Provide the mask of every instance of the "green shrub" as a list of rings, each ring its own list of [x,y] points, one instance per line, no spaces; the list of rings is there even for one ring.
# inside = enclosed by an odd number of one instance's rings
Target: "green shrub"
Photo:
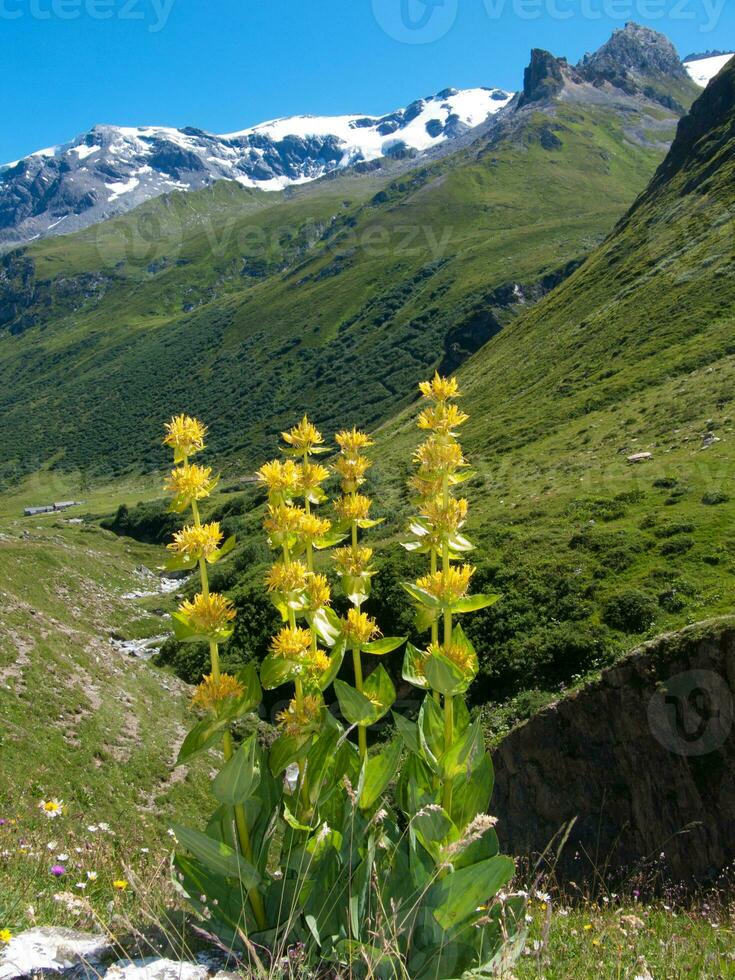
[[[609,597],[604,603],[602,609],[603,621],[612,628],[627,633],[639,633],[648,629],[655,620],[657,607],[655,600],[647,594],[639,590],[629,589]]]
[[[711,506],[713,505],[717,505],[729,502],[730,498],[727,494],[721,491],[707,491],[701,499],[702,504]]]

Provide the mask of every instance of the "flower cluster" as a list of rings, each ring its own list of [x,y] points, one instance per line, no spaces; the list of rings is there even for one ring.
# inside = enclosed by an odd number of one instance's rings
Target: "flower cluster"
[[[245,693],[243,685],[234,677],[223,672],[217,678],[212,674],[207,675],[196,688],[192,697],[192,705],[207,711],[216,713],[222,704],[230,699],[235,699],[240,697]]]
[[[327,578],[314,569],[314,550],[328,544],[332,523],[313,509],[326,499],[322,486],[330,473],[311,457],[326,450],[322,435],[308,418],[304,417],[293,429],[282,434],[286,459],[267,462],[258,471],[258,478],[268,491],[268,506],[264,523],[270,547],[281,554],[266,575],[266,586],[271,599],[281,615],[284,625],[273,639],[260,676],[265,687],[276,687],[288,680],[295,683],[295,695],[288,709],[277,716],[283,734],[308,740],[314,732],[323,707],[322,691],[331,675],[333,663],[329,653],[321,647],[317,620],[331,605],[331,591]]]
[[[449,750],[454,724],[453,698],[466,691],[479,670],[476,652],[459,625],[454,626],[454,616],[490,605],[498,597],[468,594],[475,569],[463,559],[473,546],[462,531],[469,511],[466,498],[453,496],[454,487],[471,475],[456,433],[469,417],[453,402],[460,394],[456,379],[440,377],[437,372],[433,379],[420,384],[420,391],[427,404],[419,414],[417,426],[430,434],[413,455],[418,468],[408,484],[416,495],[417,515],[410,524],[411,538],[403,544],[408,550],[428,555],[430,571],[404,586],[416,603],[418,628],[431,630],[431,638],[424,651],[409,645],[404,662],[404,678],[419,688],[431,687],[437,700],[443,695],[444,705],[445,752]],[[447,776],[444,780],[443,801],[446,810],[451,804],[452,782]]]

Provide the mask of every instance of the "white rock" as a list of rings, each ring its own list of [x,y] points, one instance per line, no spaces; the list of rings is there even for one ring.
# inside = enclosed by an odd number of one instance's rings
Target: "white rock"
[[[653,459],[653,454],[650,452],[639,452],[631,455],[627,457],[627,462],[632,463],[638,463],[646,461]]]
[[[81,964],[98,962],[101,955],[109,949],[108,939],[103,935],[78,932],[69,929],[46,927],[39,927],[28,930],[13,937],[0,955],[0,980],[11,980],[44,970],[60,972]]]
[[[110,967],[104,975],[107,980],[206,980],[209,976],[209,971],[206,966],[174,961],[166,958],[145,958],[131,961],[121,961]]]

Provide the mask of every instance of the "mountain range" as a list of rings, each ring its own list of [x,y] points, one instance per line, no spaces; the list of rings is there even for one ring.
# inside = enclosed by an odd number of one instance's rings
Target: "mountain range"
[[[273,191],[311,181],[348,167],[369,167],[384,158],[412,160],[451,146],[511,103],[514,93],[491,87],[460,90],[449,88],[386,115],[296,116],[271,121],[221,137],[193,127],[178,129],[162,126],[123,127],[100,124],[65,144],[40,150],[0,168],[0,249],[50,235],[66,234],[123,213],[156,196],[174,191],[202,189],[218,180],[233,180],[244,186]],[[687,75],[672,45],[657,40],[653,32],[629,24],[594,54],[586,56],[576,68],[580,78],[600,84],[606,82],[655,96],[655,77],[665,76],[665,91],[676,78],[683,82]],[[684,68],[697,83],[704,86],[723,64],[722,56],[690,61]]]
[[[224,180],[198,191],[160,195],[118,218],[8,252],[0,262],[0,350],[1,422],[6,474],[32,470],[45,463],[119,472],[133,465],[156,465],[158,421],[185,407],[208,418],[214,451],[248,468],[268,451],[272,438],[306,404],[327,428],[346,422],[375,426],[409,399],[418,379],[436,365],[452,371],[518,314],[567,277],[608,232],[648,181],[667,150],[679,120],[700,90],[690,79],[667,38],[631,24],[577,66],[534,49],[521,92],[491,119],[416,160],[382,158],[367,168],[350,167],[323,179],[271,193]]]

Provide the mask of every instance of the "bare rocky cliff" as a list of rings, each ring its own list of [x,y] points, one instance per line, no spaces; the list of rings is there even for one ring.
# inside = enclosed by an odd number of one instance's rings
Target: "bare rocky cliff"
[[[608,870],[613,877],[655,858],[668,879],[689,884],[710,881],[735,858],[735,738],[733,734],[733,690],[735,686],[735,617],[704,623],[652,640],[603,673],[599,681],[543,710],[507,736],[494,753],[496,776],[493,806],[503,850],[516,855],[540,855],[561,828],[577,818],[556,870],[562,880],[581,882]]]

